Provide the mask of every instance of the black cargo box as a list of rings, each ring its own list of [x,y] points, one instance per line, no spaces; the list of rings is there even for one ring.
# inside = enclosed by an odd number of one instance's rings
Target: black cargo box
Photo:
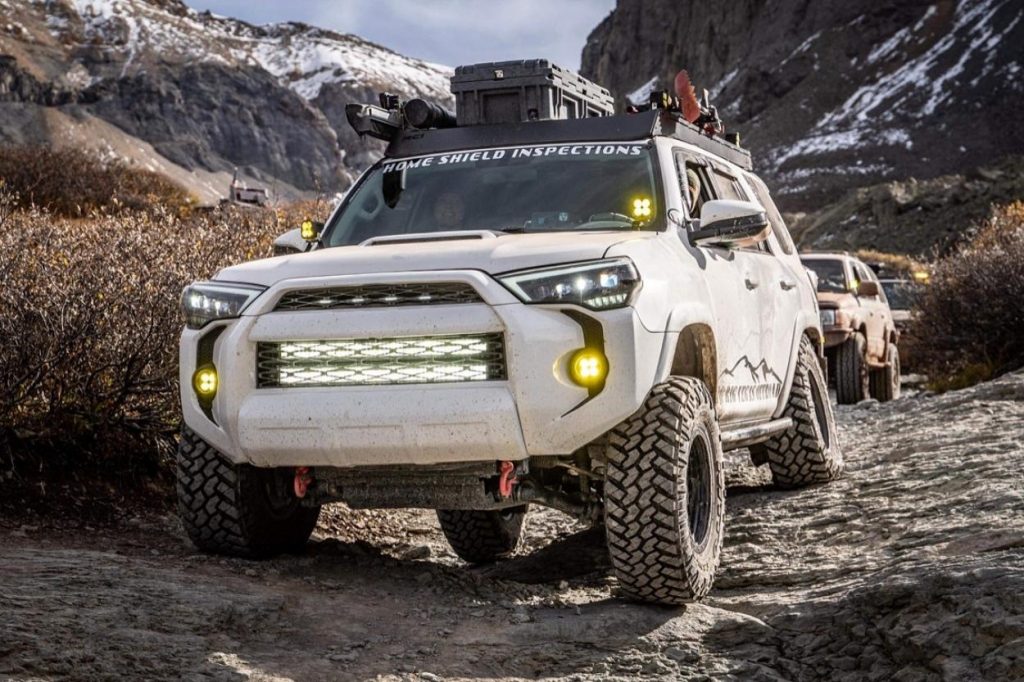
[[[459,126],[505,123],[517,123],[535,120],[563,120],[613,115],[614,101],[609,91],[569,70],[564,69],[544,59],[484,63],[457,67],[451,81],[451,90],[456,99],[457,122]]]

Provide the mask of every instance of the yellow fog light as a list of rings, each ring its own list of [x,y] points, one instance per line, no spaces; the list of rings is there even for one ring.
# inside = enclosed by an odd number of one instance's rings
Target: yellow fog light
[[[575,352],[570,361],[570,375],[573,381],[584,387],[591,388],[601,385],[607,376],[608,364],[604,354],[597,350],[584,348]]]
[[[632,217],[636,220],[643,221],[651,217],[652,213],[652,209],[651,200],[648,198],[635,198],[632,203]]]
[[[193,387],[200,398],[208,399],[212,399],[216,393],[218,385],[218,376],[215,368],[209,366],[200,368],[196,371],[193,377]]]

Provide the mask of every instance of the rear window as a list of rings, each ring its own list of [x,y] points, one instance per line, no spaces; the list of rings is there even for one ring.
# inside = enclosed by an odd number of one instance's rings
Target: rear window
[[[815,272],[818,278],[818,292],[843,293],[850,291],[843,262],[839,260],[813,259],[805,259],[801,262],[808,268]]]

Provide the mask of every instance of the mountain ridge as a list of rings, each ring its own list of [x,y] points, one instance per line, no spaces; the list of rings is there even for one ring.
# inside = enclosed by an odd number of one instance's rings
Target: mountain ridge
[[[718,4],[656,0],[619,0],[616,8],[590,35],[582,55],[582,74],[611,89],[622,107],[630,95],[641,99],[652,90],[670,87],[675,71],[686,67],[697,86],[709,89],[730,130],[739,131],[784,211],[813,211],[853,188],[914,176],[923,179],[984,165],[1004,155],[1024,152],[1024,128],[1019,121],[1024,102],[1023,61],[1019,46],[1024,40],[1024,23],[1018,0],[899,0],[882,4],[861,0],[784,0],[770,4],[749,0]]]
[[[368,100],[385,88],[406,98],[420,96],[450,104],[447,67],[408,57],[356,36],[297,22],[257,25],[192,9],[179,0],[47,0],[25,3],[0,0],[0,143],[85,145],[171,176],[208,202],[224,196],[233,170],[285,197],[343,190],[382,151],[379,142],[360,140],[350,129],[344,116],[344,103]]]

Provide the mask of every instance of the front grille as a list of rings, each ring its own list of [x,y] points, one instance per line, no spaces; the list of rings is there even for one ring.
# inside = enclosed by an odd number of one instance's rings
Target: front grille
[[[506,378],[504,338],[500,332],[491,334],[303,341],[263,342],[257,343],[257,386],[261,388],[439,383],[502,380]]]
[[[354,286],[332,287],[291,291],[283,295],[274,309],[279,311],[341,309],[419,305],[434,305],[476,303],[483,301],[476,290],[468,284],[459,282],[430,282],[425,283],[391,284],[371,284]]]

